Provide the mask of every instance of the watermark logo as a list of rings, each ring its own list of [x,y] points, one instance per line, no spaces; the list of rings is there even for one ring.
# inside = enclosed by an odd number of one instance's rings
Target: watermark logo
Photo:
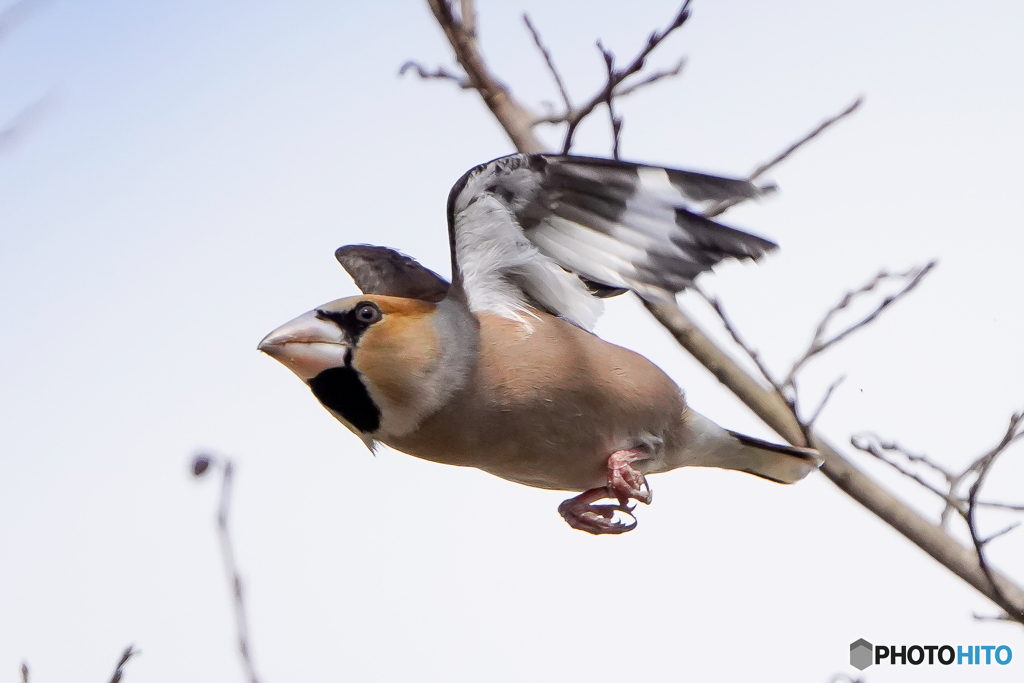
[[[956,646],[946,645],[880,645],[876,646],[862,638],[850,643],[850,665],[862,671],[873,664],[906,665],[970,665],[1008,665],[1013,657],[1012,649],[1006,645],[960,645]]]
[[[873,650],[873,644],[862,638],[850,644],[850,665],[862,671],[872,664]]]

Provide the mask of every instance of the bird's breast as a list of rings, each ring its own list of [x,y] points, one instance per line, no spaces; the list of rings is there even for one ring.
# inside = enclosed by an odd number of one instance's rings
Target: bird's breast
[[[552,316],[541,314],[527,325],[492,315],[479,315],[479,343],[476,362],[466,383],[439,412],[425,419],[414,432],[384,442],[411,455],[445,463],[478,467],[503,478],[545,488],[579,490],[604,484],[607,457],[617,449],[635,447],[651,437],[664,440],[677,428],[683,413],[683,398],[677,386],[658,368],[644,357],[610,343]]]

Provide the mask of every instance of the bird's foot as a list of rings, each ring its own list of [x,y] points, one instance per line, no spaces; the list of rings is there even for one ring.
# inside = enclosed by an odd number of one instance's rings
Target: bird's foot
[[[577,496],[564,501],[558,506],[558,512],[572,528],[597,535],[626,533],[636,527],[636,521],[632,514],[632,507],[622,504],[593,504],[599,500],[613,497],[607,486],[588,490]],[[615,512],[623,512],[631,518],[631,522],[625,522],[615,518]]]
[[[606,486],[591,489],[560,504],[558,510],[570,527],[593,534],[618,534],[627,532],[635,528],[637,523],[633,512],[634,506],[628,505],[631,499],[648,505],[652,499],[652,494],[644,475],[633,468],[630,463],[649,457],[644,448],[615,451],[608,459],[608,470]],[[632,521],[624,522],[614,517],[616,512],[626,513]],[[613,499],[618,501],[618,505],[610,504],[595,505],[596,500]]]
[[[606,488],[621,504],[626,505],[630,499],[649,505],[652,500],[652,493],[644,475],[633,468],[630,463],[650,457],[644,448],[615,451],[608,459],[608,483]]]

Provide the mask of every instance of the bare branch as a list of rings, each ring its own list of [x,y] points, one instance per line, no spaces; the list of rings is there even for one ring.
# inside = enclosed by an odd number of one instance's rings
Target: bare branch
[[[863,104],[863,97],[859,97],[840,113],[824,121],[804,137],[793,144],[774,158],[758,167],[749,177],[751,181],[755,180],[772,168],[786,159],[796,151],[842,119],[856,111]]]
[[[461,89],[474,89],[473,85],[467,77],[454,74],[443,67],[439,67],[432,71],[430,71],[416,61],[410,60],[402,65],[398,71],[400,77],[410,70],[414,70],[421,79],[437,79],[454,81]]]
[[[955,474],[924,456],[910,453],[894,442],[883,442],[873,435],[855,436],[850,440],[855,448],[871,454],[942,498],[946,503],[941,520],[944,526],[950,511],[955,511],[965,520],[971,537],[979,567],[989,583],[989,587],[995,595],[995,601],[1006,609],[1007,619],[1024,623],[1024,606],[1008,598],[1005,592],[1007,581],[995,573],[988,563],[984,549],[989,543],[1021,525],[1018,521],[986,537],[982,537],[978,529],[977,510],[982,507],[1016,510],[1024,510],[1024,506],[982,501],[979,497],[981,489],[997,457],[1018,440],[1024,437],[1024,412],[1011,415],[1007,429],[998,444],[970,464],[963,472]],[[887,457],[886,453],[898,454],[915,464],[922,464],[943,476],[948,486],[948,492],[942,491],[916,473],[906,469]],[[976,475],[966,498],[957,492],[959,485],[972,474]],[[1012,590],[1017,588],[1009,584]]]
[[[882,442],[874,434],[860,434],[851,437],[851,444],[854,448],[871,455],[888,465],[903,475],[913,480],[944,500],[949,507],[962,514],[966,514],[967,502],[956,497],[952,493],[941,490],[916,473],[905,468],[886,455],[886,452],[897,452],[918,462],[926,462],[935,469],[942,471],[938,466],[923,458],[916,458],[899,449],[894,444]]]
[[[124,651],[115,668],[115,670],[110,680],[110,683],[120,683],[123,673],[123,668],[130,659],[140,653],[136,650],[135,650],[133,645],[129,645]]]
[[[837,380],[828,388],[822,401],[808,420],[801,419],[798,404],[797,374],[807,362],[862,327],[873,321],[881,312],[911,291],[934,265],[934,261],[921,268],[914,268],[904,273],[893,275],[883,271],[862,287],[846,294],[835,307],[829,310],[817,327],[811,343],[806,351],[792,366],[784,380],[778,381],[755,349],[746,343],[725,312],[721,303],[717,298],[710,296],[698,287],[693,287],[711,306],[732,338],[755,364],[763,377],[790,409],[805,433],[805,441],[811,441],[810,429],[842,380]],[[884,299],[873,311],[851,326],[830,338],[826,338],[825,332],[830,321],[841,311],[849,307],[858,296],[874,290],[882,283],[891,279],[910,279],[901,291]]]
[[[766,387],[746,371],[728,354],[721,349],[676,304],[665,302],[644,302],[645,306],[677,341],[770,427],[791,444],[816,448],[824,461],[821,470],[835,485],[955,574],[1004,609],[1024,608],[1024,590],[992,569],[1003,589],[995,592],[987,574],[981,570],[976,555],[945,533],[941,527],[925,519],[859,470],[831,444],[799,422],[788,403],[775,389]],[[482,98],[520,152],[542,152],[544,148],[532,133],[532,126],[539,121],[516,101],[487,68],[474,41],[469,41],[454,23],[450,9],[444,0],[427,0],[438,22],[446,34],[459,61],[471,78],[484,80],[476,86]],[[602,102],[603,93],[590,104],[591,109]],[[553,117],[547,117],[552,122],[559,122]]]
[[[986,545],[997,538],[1008,533],[1018,527],[1021,523],[1020,521],[1016,521],[1001,530],[982,539],[980,544]]]
[[[781,384],[774,378],[773,374],[764,362],[758,351],[746,343],[727,315],[721,303],[717,297],[708,294],[698,286],[692,287],[715,311],[734,341],[755,364],[762,376],[785,403],[791,408],[790,399],[786,394]]]
[[[1024,625],[1024,609],[1013,604],[1004,593],[1004,588],[991,567],[985,554],[985,546],[988,542],[1009,530],[1005,530],[985,539],[980,537],[977,527],[976,510],[977,512],[976,498],[989,468],[986,467],[972,486],[970,490],[967,514],[967,523],[971,538],[975,548],[978,562],[992,589],[1001,599],[997,603],[1003,605],[1009,617]],[[1004,603],[1010,604],[1009,608],[1005,607]]]
[[[627,78],[643,69],[646,59],[661,42],[669,35],[684,24],[689,17],[689,8],[690,0],[685,0],[682,6],[671,23],[663,31],[655,31],[650,35],[646,44],[626,68],[621,71],[610,69],[608,80],[604,88],[593,96],[587,103],[576,109],[567,112],[564,120],[568,124],[561,153],[568,154],[571,149],[574,135],[577,127],[599,104],[607,102],[613,97],[615,88]]]
[[[977,505],[981,507],[987,507],[996,509],[1000,509],[1012,511],[1024,512],[1024,504],[1009,504],[991,501],[977,501]]]
[[[833,125],[851,114],[859,108],[863,102],[863,97],[859,97],[851,104],[839,113],[825,120],[803,137],[788,147],[771,160],[760,165],[747,177],[752,183],[765,173],[782,162],[803,146],[818,136]],[[743,202],[747,198],[739,198],[719,203],[705,211],[704,215],[709,218],[717,216],[736,205]]]
[[[714,343],[678,306],[668,303],[643,302],[645,306],[676,340],[770,427],[791,444],[816,448],[824,461],[821,470],[835,485],[930,555],[937,561],[1005,610],[1024,608],[1024,590],[993,570],[1003,590],[996,592],[979,564],[977,556],[945,533],[941,527],[927,520],[900,501],[857,468],[824,438],[800,425],[786,401],[777,390],[765,387],[748,373]]]
[[[527,152],[543,152],[543,146],[533,133],[532,128],[536,115],[514,99],[507,87],[502,84],[488,68],[480,52],[476,37],[475,25],[467,27],[455,17],[448,0],[427,0],[428,5],[450,44],[458,62],[465,72],[470,81],[517,149]],[[466,13],[466,3],[461,8]]]
[[[627,96],[642,88],[664,79],[677,76],[682,72],[687,60],[683,58],[671,69],[659,69],[642,79],[627,86],[617,87],[614,91],[614,96],[618,98]]]
[[[528,14],[524,12],[523,19],[534,40],[535,44],[541,53],[550,72],[555,82],[565,108],[567,112],[572,111],[573,107],[566,87],[560,74],[553,61],[552,55],[548,49],[543,43],[538,31],[532,22]]]
[[[828,388],[818,406],[812,414],[810,418],[801,422],[809,428],[813,426],[816,422],[835,390],[846,379],[845,374],[836,379]]]
[[[466,34],[475,39],[476,37],[476,14],[473,0],[460,0],[460,15],[459,19],[463,30]]]
[[[544,148],[531,129],[542,123],[554,124],[567,123],[563,153],[568,153],[577,125],[601,104],[607,102],[609,96],[624,96],[639,89],[680,72],[684,62],[669,70],[660,70],[638,82],[619,88],[623,80],[643,69],[647,56],[672,32],[681,26],[689,16],[689,0],[685,2],[670,24],[664,30],[653,32],[642,50],[624,70],[617,70],[606,86],[581,107],[572,108],[566,87],[535,27],[525,14],[524,19],[554,78],[566,108],[565,112],[560,114],[536,115],[514,98],[509,90],[488,68],[479,50],[477,40],[472,0],[460,0],[460,16],[456,17],[449,0],[426,0],[436,20],[444,31],[459,63],[466,72],[465,79],[442,68],[432,71],[413,61],[408,61],[401,67],[400,74],[412,68],[423,78],[454,80],[462,89],[476,89],[519,151],[526,152],[542,152]]]
[[[807,362],[873,321],[886,309],[912,291],[935,266],[937,262],[933,260],[922,267],[914,267],[903,273],[891,274],[884,270],[880,272],[870,281],[858,289],[847,293],[824,317],[815,332],[812,341],[807,350],[794,364],[782,384],[788,385]],[[871,292],[884,282],[903,279],[908,281],[898,293],[886,297],[867,315],[857,322],[829,338],[825,337],[826,328],[838,313],[846,309],[861,295]]]
[[[886,441],[874,434],[867,432],[851,436],[851,444],[857,449],[867,453],[888,464],[901,473],[915,480],[947,501],[947,509],[943,514],[953,510],[965,514],[967,501],[956,494],[956,490],[961,482],[973,471],[973,464],[961,473],[954,473],[933,461],[926,456],[912,453],[893,441]],[[944,477],[949,488],[948,492],[941,491],[921,479],[917,475],[897,465],[887,454],[900,455],[910,463],[923,465]],[[979,500],[974,503],[978,506],[1013,511],[1024,511],[1024,505],[1009,504],[1000,502]]]
[[[964,474],[978,472],[985,468],[990,467],[992,461],[1008,448],[1012,444],[1024,437],[1024,413],[1014,413],[1011,417],[1006,431],[1000,441],[995,447],[978,458],[965,470]]]
[[[686,63],[686,59],[681,59],[673,69],[658,70],[640,80],[627,85],[620,84],[614,88],[613,97],[617,99],[628,96],[645,87],[667,78],[679,75]],[[569,122],[575,115],[575,110],[570,111],[556,114],[552,113],[536,117],[533,122],[534,126],[541,124],[559,124]],[[601,104],[604,100],[599,100],[594,103],[594,107]],[[592,109],[586,113],[592,113]]]
[[[986,544],[1016,527],[1019,523],[1014,524],[1009,527],[986,538],[981,537],[978,529],[976,514],[978,507],[978,495],[996,460],[1007,448],[1024,435],[1024,412],[1012,414],[1006,432],[998,445],[969,466],[965,473],[976,471],[977,475],[969,490],[966,519],[971,538],[977,554],[979,564],[989,581],[993,591],[1005,599],[1004,589],[989,564],[984,549]],[[1008,608],[1004,607],[1008,616],[1024,625],[1024,606],[1012,605]]]
[[[250,683],[259,683],[252,658],[249,640],[249,632],[242,587],[242,582],[235,558],[229,523],[230,502],[233,478],[233,464],[231,460],[210,455],[201,454],[194,457],[191,466],[193,475],[197,478],[204,476],[211,466],[221,467],[222,473],[220,496],[216,521],[223,562],[232,592],[239,652],[246,677]]]
[[[620,159],[619,151],[620,147],[620,137],[623,121],[621,117],[616,116],[613,108],[614,88],[613,81],[615,76],[614,59],[614,55],[603,46],[602,42],[598,39],[597,46],[601,53],[607,69],[608,85],[605,90],[606,96],[605,102],[608,112],[611,126],[612,138],[612,158],[616,160]]]
[[[958,475],[954,474],[942,466],[934,462],[926,456],[914,453],[909,451],[894,441],[884,440],[872,433],[865,433],[852,437],[863,442],[875,442],[882,450],[899,454],[912,463],[924,465],[943,476],[947,483],[951,485],[957,480]],[[853,444],[860,450],[866,450],[860,446]]]

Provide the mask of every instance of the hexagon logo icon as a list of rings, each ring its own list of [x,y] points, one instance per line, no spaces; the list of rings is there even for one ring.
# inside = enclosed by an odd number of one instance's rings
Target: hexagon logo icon
[[[850,644],[850,665],[862,671],[873,664],[873,645],[862,638]]]

